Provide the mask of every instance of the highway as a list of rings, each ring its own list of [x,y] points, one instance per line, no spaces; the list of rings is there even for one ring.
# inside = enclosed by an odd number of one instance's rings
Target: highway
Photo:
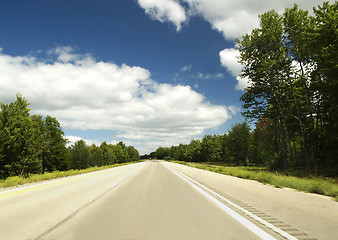
[[[129,239],[195,239],[335,239],[338,234],[338,203],[328,198],[312,194],[301,193],[286,189],[278,189],[255,182],[222,175],[167,162],[157,161],[149,161],[123,166],[107,170],[10,189],[0,191],[0,239]]]

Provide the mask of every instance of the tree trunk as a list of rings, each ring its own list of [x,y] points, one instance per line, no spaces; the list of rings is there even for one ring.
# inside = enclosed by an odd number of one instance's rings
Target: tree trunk
[[[287,75],[287,77],[286,78],[292,93],[293,101],[296,107],[297,116],[303,140],[304,144],[304,153],[306,162],[306,166],[309,170],[310,166],[310,158],[309,158],[307,142],[305,133],[305,129],[303,121],[303,117],[300,111],[299,104],[298,100],[297,99],[293,85],[293,82],[290,77],[290,72],[287,66],[285,66],[285,72]]]
[[[318,136],[315,129],[315,122],[313,116],[313,108],[312,103],[309,98],[309,96],[310,96],[308,87],[306,83],[306,81],[304,69],[302,62],[299,62],[299,63],[301,70],[301,78],[304,90],[307,107],[310,119],[312,139],[313,158],[314,168],[317,169],[318,165]]]
[[[286,146],[285,141],[288,143],[290,152],[290,156],[292,163],[293,161],[293,157],[290,140],[286,124],[285,118],[284,109],[275,87],[274,83],[273,82],[271,83],[272,87],[272,91],[276,101],[281,119],[281,124],[283,128],[282,128],[284,133],[282,138],[283,140],[282,148],[284,152],[285,156],[283,157],[284,165],[284,170],[287,171],[288,169],[288,163]]]

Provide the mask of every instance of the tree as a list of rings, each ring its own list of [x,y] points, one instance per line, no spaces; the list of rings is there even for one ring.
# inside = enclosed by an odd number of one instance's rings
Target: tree
[[[274,11],[270,11],[260,15],[260,27],[253,30],[251,34],[243,35],[243,40],[239,42],[241,62],[246,66],[241,75],[243,77],[250,78],[251,86],[247,88],[241,99],[244,103],[243,108],[249,109],[243,114],[248,118],[254,118],[258,119],[272,106],[275,110],[270,112],[274,114],[280,129],[281,153],[284,164],[284,168],[288,169],[288,153],[292,157],[290,138],[286,120],[287,116],[285,88],[285,70],[288,64],[285,58],[285,52],[282,41],[283,37],[283,30],[282,19],[280,15]]]
[[[229,155],[233,158],[236,165],[247,165],[248,161],[249,152],[250,136],[250,129],[249,125],[245,122],[238,124],[232,127],[232,128],[228,133],[228,138],[227,143],[228,145]]]
[[[113,151],[112,147],[105,142],[102,142],[100,146],[102,157],[102,165],[110,165],[116,163],[116,158],[113,152]]]
[[[323,6],[319,6],[318,9],[314,8],[314,12],[315,16],[311,18],[313,24],[310,33],[311,41],[309,41],[311,56],[316,65],[314,70],[311,74],[311,80],[314,86],[314,90],[317,96],[317,123],[319,128],[318,133],[320,138],[318,142],[320,148],[319,152],[322,163],[328,166],[337,165],[338,145],[338,64],[338,49],[338,3],[337,1],[331,5],[327,2],[323,3]]]
[[[132,161],[136,161],[140,159],[140,156],[138,151],[132,146],[128,146],[127,148],[127,152],[130,159],[128,160]]]
[[[256,122],[255,128],[253,132],[252,141],[252,147],[251,152],[252,150],[251,160],[254,164],[266,166],[270,168],[280,168],[283,166],[278,166],[279,163],[278,158],[278,136],[276,127],[274,123],[268,118],[263,117]]]
[[[156,158],[159,159],[164,159],[167,155],[165,148],[161,147],[157,148],[155,152],[156,154]]]
[[[210,135],[205,135],[202,140],[201,143],[201,152],[203,161],[211,162],[212,161],[216,161],[218,157],[218,152],[219,154],[217,147],[218,147],[215,142],[212,136]]]
[[[38,145],[41,134],[40,130],[35,125],[29,114],[30,109],[28,109],[29,103],[18,93],[17,99],[14,103],[6,104],[1,103],[1,119],[0,140],[2,160],[0,168],[1,177],[6,177],[16,175],[27,175],[30,173],[37,173],[41,171],[41,150]]]
[[[124,148],[125,146],[124,144],[119,144],[121,143],[123,143],[121,142],[118,144],[114,145],[112,145],[112,147],[114,154],[116,158],[115,162],[118,163],[120,163],[127,162],[129,159],[128,153],[126,152]]]
[[[66,140],[63,136],[64,134],[62,130],[59,122],[55,118],[48,116],[44,119],[41,115],[33,115],[32,118],[33,121],[39,129],[41,133],[41,137],[39,141],[39,145],[42,151],[41,155],[42,161],[42,172],[50,172],[56,170],[66,170],[69,168],[69,164],[67,156]]]
[[[85,142],[86,141],[80,140],[76,142],[75,142],[71,149],[71,165],[70,165],[72,169],[84,169],[89,167],[89,151],[88,147]]]
[[[89,165],[92,166],[102,166],[103,164],[101,148],[97,146],[94,144],[92,144],[89,148]]]
[[[192,140],[189,145],[189,149],[190,151],[189,155],[191,156],[190,161],[199,162],[203,161],[202,152],[201,141],[199,140]]]

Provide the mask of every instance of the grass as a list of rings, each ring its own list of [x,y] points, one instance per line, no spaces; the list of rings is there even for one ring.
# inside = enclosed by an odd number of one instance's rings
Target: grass
[[[27,177],[12,176],[5,179],[0,180],[0,188],[12,187],[29,183],[39,182],[58,178],[71,176],[81,174],[107,169],[130,164],[139,162],[141,161],[135,161],[133,162],[121,163],[110,165],[98,167],[92,167],[90,168],[77,170],[59,171],[50,172],[42,174],[32,174]]]
[[[254,180],[262,183],[272,185],[279,188],[289,188],[304,192],[314,193],[332,197],[338,202],[338,185],[335,179],[329,178],[323,178],[310,176],[306,177],[302,177],[289,176],[273,172],[268,172],[265,168],[249,167],[240,167],[226,166],[221,164],[213,163],[196,163],[176,161],[171,161],[173,162],[189,166],[222,174],[241,178],[246,179]]]

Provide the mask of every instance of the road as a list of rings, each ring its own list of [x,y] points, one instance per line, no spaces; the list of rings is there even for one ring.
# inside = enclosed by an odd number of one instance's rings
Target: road
[[[334,226],[338,226],[338,204],[330,199],[309,195],[305,195],[311,200],[312,208],[307,216],[302,207],[296,210],[289,206],[289,202],[294,203],[296,197],[291,197],[300,193],[283,189],[277,189],[254,182],[217,174],[176,164],[157,161],[148,161],[83,175],[7,190],[0,192],[0,239],[188,239],[284,239],[288,237],[292,239],[335,239],[338,233]],[[308,225],[307,221],[316,221],[319,226],[323,225],[323,231],[309,230],[301,225]],[[281,192],[291,195],[287,200],[280,200],[276,206],[272,206],[278,197],[282,197]],[[304,216],[298,216],[298,220],[306,221],[300,225],[294,215],[303,214],[307,217],[318,217],[314,220],[310,219],[304,220]],[[317,201],[324,205],[319,211],[313,208],[317,207]],[[331,213],[330,218],[322,213],[326,210]],[[291,211],[296,211],[289,216]]]

